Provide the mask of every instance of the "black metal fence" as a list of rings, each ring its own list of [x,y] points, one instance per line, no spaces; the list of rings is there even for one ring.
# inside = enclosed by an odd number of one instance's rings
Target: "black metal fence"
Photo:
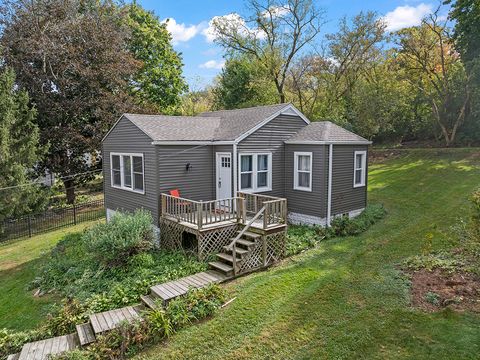
[[[15,219],[6,220],[0,224],[0,242],[25,237],[30,237],[34,235],[64,227],[75,225],[82,222],[98,219],[105,216],[104,202],[102,199],[89,202],[60,208],[52,208],[40,213],[32,214]]]

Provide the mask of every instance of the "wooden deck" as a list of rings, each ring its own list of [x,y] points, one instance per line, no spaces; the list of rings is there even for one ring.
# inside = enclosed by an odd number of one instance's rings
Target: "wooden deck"
[[[204,287],[210,284],[222,282],[228,278],[216,271],[207,271],[199,273],[173,281],[153,286],[151,289],[153,295],[163,300],[163,302],[167,302],[179,296],[186,294],[191,289],[196,289]]]
[[[209,230],[223,227],[235,224],[247,224],[257,213],[260,209],[264,208],[262,215],[251,226],[258,229],[266,230],[287,224],[287,208],[286,199],[256,194],[243,193],[239,192],[237,197],[217,200],[205,201],[196,201],[184,198],[175,197],[165,194],[161,194],[161,199],[162,207],[161,216],[166,219],[177,222],[183,226],[199,231]]]
[[[48,359],[50,355],[59,354],[63,352],[72,350],[79,347],[80,343],[77,334],[73,333],[68,335],[56,337],[34,342],[28,343],[24,345],[20,354],[17,360],[39,360]]]

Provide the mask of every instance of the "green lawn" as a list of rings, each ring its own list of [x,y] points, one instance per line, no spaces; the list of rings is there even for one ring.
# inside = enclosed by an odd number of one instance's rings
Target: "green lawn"
[[[207,359],[345,359],[360,358],[377,359],[478,359],[480,351],[480,315],[467,313],[456,313],[448,310],[432,314],[409,308],[408,283],[397,270],[397,264],[407,257],[422,252],[427,234],[433,234],[433,248],[441,248],[449,245],[449,228],[459,216],[465,215],[468,210],[467,197],[480,183],[480,149],[454,149],[450,150],[414,150],[406,152],[403,157],[370,166],[369,202],[383,202],[390,214],[361,236],[331,240],[323,243],[317,248],[286,260],[277,267],[239,279],[228,286],[232,297],[237,296],[236,300],[210,320],[185,328],[167,341],[141,354],[138,358]]]
[[[66,233],[80,231],[90,226],[99,220],[87,222],[74,226],[32,237],[33,238],[22,239],[0,245],[0,328],[6,328],[18,330],[22,330],[34,328],[44,317],[48,309],[55,300],[52,296],[32,297],[32,291],[27,291],[27,287],[37,274],[42,255],[51,249]]]

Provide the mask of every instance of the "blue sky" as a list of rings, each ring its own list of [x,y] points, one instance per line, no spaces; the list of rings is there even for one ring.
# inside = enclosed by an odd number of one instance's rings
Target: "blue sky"
[[[222,49],[214,44],[208,34],[209,21],[215,16],[222,16],[235,12],[241,14],[245,13],[244,0],[229,0],[225,1],[217,0],[137,0],[143,7],[154,12],[161,20],[170,19],[167,26],[173,37],[175,49],[182,53],[184,65],[184,74],[191,88],[197,90],[210,83],[221,70],[223,62]],[[338,20],[344,16],[351,17],[363,10],[372,10],[385,17],[388,25],[388,29],[395,30],[408,26],[417,25],[423,16],[436,9],[440,2],[424,0],[395,0],[391,1],[371,0],[316,0],[320,7],[324,9],[326,23],[320,36],[336,31]]]

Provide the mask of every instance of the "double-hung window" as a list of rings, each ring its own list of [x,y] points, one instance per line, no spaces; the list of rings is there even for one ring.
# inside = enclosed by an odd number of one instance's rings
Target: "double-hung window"
[[[144,193],[144,161],[143,154],[127,153],[111,153],[111,179],[112,187],[114,187],[141,193]]]
[[[312,162],[313,156],[311,152],[294,152],[294,189],[297,190],[308,191],[312,191]]]
[[[366,178],[366,151],[355,151],[354,154],[354,180],[353,187],[360,187],[365,186]]]
[[[272,173],[272,157],[271,153],[259,153],[257,154],[249,153],[247,154],[240,154],[240,169],[239,173],[240,181],[240,190],[245,191],[257,192],[266,191],[271,191]]]

